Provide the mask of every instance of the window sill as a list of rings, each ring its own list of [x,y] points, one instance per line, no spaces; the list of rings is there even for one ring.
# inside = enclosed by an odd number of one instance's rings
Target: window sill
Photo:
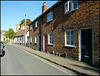
[[[39,28],[37,27],[36,27],[34,28]]]
[[[53,44],[49,44],[51,43],[47,44],[53,46]]]
[[[71,45],[65,45],[65,47],[70,47],[75,48],[75,46]]]
[[[34,43],[34,45],[37,45],[37,43]]]
[[[75,9],[64,13],[67,14],[74,11],[78,9],[78,8]]]
[[[53,19],[49,21],[46,22],[48,23],[52,21]]]

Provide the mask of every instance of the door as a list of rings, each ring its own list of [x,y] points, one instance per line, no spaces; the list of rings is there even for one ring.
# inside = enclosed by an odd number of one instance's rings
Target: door
[[[43,36],[45,37],[44,40],[45,40],[44,43],[45,48],[45,52],[47,52],[47,35]]]
[[[82,30],[81,31],[81,51],[82,59],[80,59],[84,62],[91,64],[92,62],[92,29],[84,29]]]
[[[41,36],[38,36],[39,44],[38,48],[40,52],[41,50]]]

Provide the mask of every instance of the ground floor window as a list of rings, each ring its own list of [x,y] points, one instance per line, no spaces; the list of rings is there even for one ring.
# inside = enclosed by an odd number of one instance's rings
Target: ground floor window
[[[48,44],[53,44],[53,33],[49,33],[48,36]]]
[[[70,31],[66,31],[65,34],[65,46],[68,46],[75,47],[75,35],[74,30],[68,30]]]
[[[35,43],[37,43],[37,36],[35,36]]]

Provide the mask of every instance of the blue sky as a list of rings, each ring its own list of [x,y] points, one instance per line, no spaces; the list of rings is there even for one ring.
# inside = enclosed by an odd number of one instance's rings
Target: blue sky
[[[43,1],[1,1],[1,30],[8,30],[9,28],[13,28],[11,29],[15,30],[15,24],[22,22],[20,21],[23,20],[25,17],[25,12],[26,14],[26,18],[31,20],[32,21],[37,17],[42,14],[42,9]],[[47,9],[57,2],[58,1],[45,1],[47,6]]]

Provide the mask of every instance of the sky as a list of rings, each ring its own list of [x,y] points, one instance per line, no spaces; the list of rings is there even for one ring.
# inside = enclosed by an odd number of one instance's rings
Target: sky
[[[25,19],[25,12],[26,14],[26,19],[30,19],[32,21],[40,15],[42,14],[42,11],[43,1],[1,1],[1,30],[9,30],[9,28],[12,28],[15,32],[15,24],[17,24],[21,22],[21,20]],[[58,1],[45,1],[47,6],[47,9],[51,7],[51,6],[57,2]]]

